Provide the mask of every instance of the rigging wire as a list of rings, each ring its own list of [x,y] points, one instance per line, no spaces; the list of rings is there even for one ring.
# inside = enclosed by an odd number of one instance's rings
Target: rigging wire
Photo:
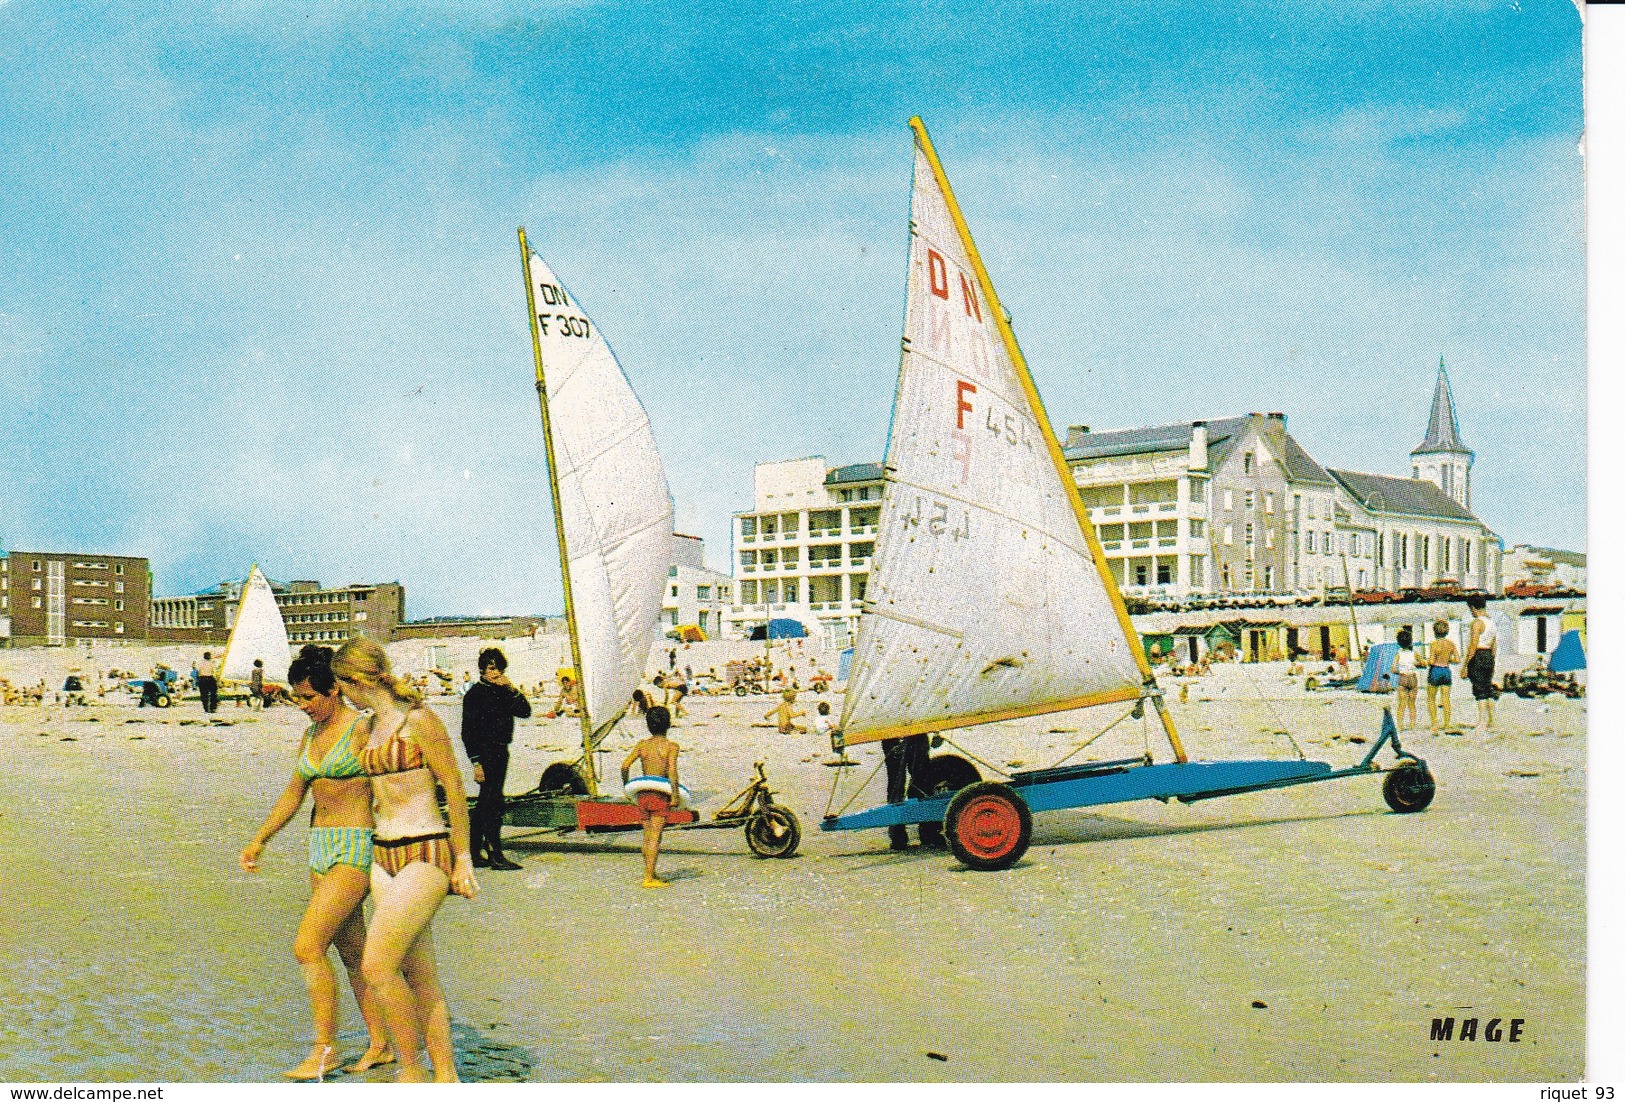
[[[1142,720],[1147,718],[1148,714],[1138,701],[1135,706],[1122,714],[1105,727],[1092,736],[1077,745],[1064,756],[1048,767],[1053,769],[1061,765],[1078,753],[1102,737],[1126,719],[1134,715],[1136,710],[1140,711]],[[1149,755],[1149,737],[1142,724],[1142,732],[1145,736],[1146,750]]]
[[[843,814],[863,792],[873,780],[884,764],[884,754],[882,754],[874,769],[853,791],[847,800],[838,811],[832,811],[842,779],[843,769],[838,769],[832,785],[829,799],[826,804],[825,819]],[[841,755],[845,758],[844,747]]]
[[[938,737],[945,743],[961,753],[965,758],[982,766],[988,770],[1007,778],[1011,776],[1009,772],[996,766],[977,756],[945,735],[939,733]]]
[[[1266,708],[1274,719],[1277,726],[1271,733],[1285,736],[1300,760],[1307,760],[1304,752],[1291,734],[1290,727],[1274,704],[1272,698],[1265,695],[1254,674],[1247,670],[1247,663],[1240,662],[1238,658],[1237,663],[1248,683],[1253,689],[1256,697]]]

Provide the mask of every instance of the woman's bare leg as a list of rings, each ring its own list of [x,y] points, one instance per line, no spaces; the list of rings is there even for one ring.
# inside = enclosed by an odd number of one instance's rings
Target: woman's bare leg
[[[347,1070],[357,1072],[393,1062],[394,1058],[389,1048],[387,1029],[383,1013],[366,984],[361,968],[366,931],[362,906],[359,901],[334,935],[334,944],[346,969],[351,987],[367,1029],[369,1039],[368,1048],[362,1057]]]
[[[419,1024],[434,1072],[435,1082],[458,1082],[450,1030],[449,1009],[438,981],[432,950],[432,926],[425,926],[413,943],[402,962],[402,972],[413,993],[419,1016]]]
[[[372,876],[375,910],[368,928],[361,969],[371,992],[383,1010],[393,1049],[401,1066],[396,1078],[405,1081],[426,1081],[429,1077],[421,1062],[422,1027],[415,994],[400,971],[404,960],[446,896],[450,880],[443,871],[424,862],[413,862],[392,878],[374,863]]]
[[[310,999],[315,1029],[315,1043],[307,1058],[283,1075],[296,1079],[314,1079],[338,1066],[336,1050],[337,1015],[336,980],[327,953],[339,928],[365,895],[367,884],[366,874],[351,866],[337,865],[324,874],[311,872],[312,895],[294,941],[294,954],[300,966]]]

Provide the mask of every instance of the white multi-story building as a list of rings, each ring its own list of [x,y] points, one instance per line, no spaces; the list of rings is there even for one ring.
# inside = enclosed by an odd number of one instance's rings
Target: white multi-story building
[[[729,611],[730,634],[742,634],[774,617],[795,618],[837,641],[855,629],[865,591],[879,518],[882,477],[881,465],[870,463],[830,469],[820,456],[756,465],[753,508],[733,516],[733,563],[738,599]]]
[[[1585,553],[1519,544],[1506,551],[1503,556],[1503,581],[1509,585],[1520,581],[1559,586],[1584,592],[1587,587],[1587,558]]]
[[[710,638],[722,637],[727,631],[727,615],[731,609],[734,583],[732,577],[708,569],[705,564],[703,538],[677,533],[673,539],[673,563],[669,570],[668,583],[662,606],[662,634],[677,626],[695,625]]]

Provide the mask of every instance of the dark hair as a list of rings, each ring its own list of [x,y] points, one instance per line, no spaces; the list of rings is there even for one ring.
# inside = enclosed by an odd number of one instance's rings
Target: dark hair
[[[664,735],[671,726],[671,717],[668,709],[662,705],[655,705],[647,709],[645,716],[646,722],[649,732],[653,735]]]
[[[1487,603],[1486,600],[1482,595],[1474,594],[1465,598],[1465,602],[1468,607],[1476,611],[1485,611]]]
[[[1408,626],[1403,628],[1397,633],[1396,642],[1401,649],[1412,649],[1413,645],[1413,635],[1411,630]]]
[[[313,690],[322,695],[330,694],[336,686],[332,665],[334,653],[332,649],[308,643],[301,650],[290,666],[288,673],[289,685],[296,685],[302,682],[308,683]]]
[[[505,672],[508,664],[505,656],[499,648],[489,647],[481,651],[478,658],[478,666],[482,672],[489,666],[494,665],[501,672]]]
[[[828,702],[820,702],[817,706],[817,710],[820,715],[826,715],[830,714],[830,706]]]

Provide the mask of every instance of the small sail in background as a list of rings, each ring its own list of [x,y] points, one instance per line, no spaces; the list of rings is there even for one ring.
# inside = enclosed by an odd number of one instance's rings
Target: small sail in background
[[[544,405],[560,538],[566,559],[564,570],[586,727],[594,740],[622,716],[641,681],[659,619],[672,553],[673,503],[648,418],[604,338],[539,255],[526,245],[526,256],[539,352],[538,383]]]
[[[269,581],[255,563],[240,592],[236,616],[221,662],[219,676],[224,681],[249,681],[255,658],[262,660],[265,680],[275,682],[284,682],[290,662],[290,647],[286,627]]]
[[[848,744],[1138,698],[1145,680],[1137,640],[1129,639],[1115,590],[1102,574],[1074,505],[1056,444],[1013,338],[921,125],[917,123],[909,272],[902,360],[892,417],[878,539],[841,726]]]

